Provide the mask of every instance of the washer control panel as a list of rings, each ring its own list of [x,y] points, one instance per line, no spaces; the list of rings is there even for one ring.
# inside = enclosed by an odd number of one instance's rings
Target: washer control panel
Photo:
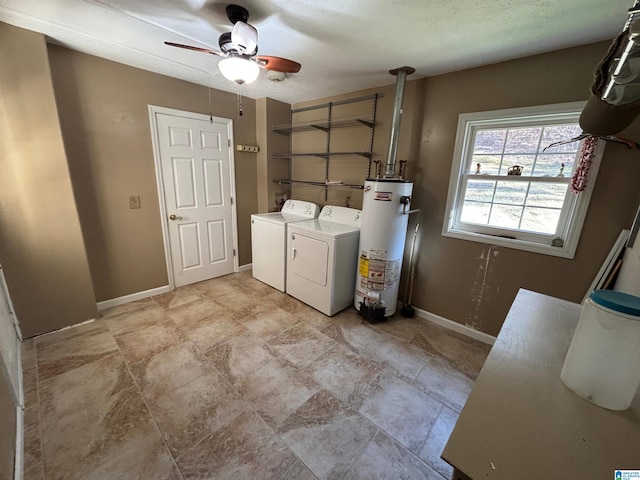
[[[318,218],[319,207],[315,203],[299,200],[288,199],[284,204],[281,210],[282,213],[290,214],[300,216],[311,218]]]

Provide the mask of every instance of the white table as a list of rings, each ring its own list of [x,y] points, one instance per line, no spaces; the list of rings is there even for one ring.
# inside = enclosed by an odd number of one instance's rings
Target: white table
[[[566,388],[560,379],[560,373],[580,312],[580,305],[526,290],[520,290],[442,454],[443,458],[455,468],[454,479],[534,480],[573,479],[590,480],[613,479],[615,469],[640,469],[640,393],[636,396],[631,409],[621,412],[607,410],[585,401]]]

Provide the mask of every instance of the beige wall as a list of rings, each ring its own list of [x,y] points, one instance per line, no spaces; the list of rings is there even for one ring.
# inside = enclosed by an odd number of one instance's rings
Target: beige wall
[[[609,42],[594,44],[429,78],[414,80],[408,77],[397,159],[409,159],[408,178],[414,182],[413,208],[421,208],[422,231],[419,246],[413,303],[417,307],[493,335],[498,333],[509,307],[519,288],[526,288],[576,302],[580,302],[622,228],[629,228],[637,205],[640,180],[640,165],[636,153],[614,144],[607,146],[575,258],[571,260],[445,237],[441,235],[450,176],[458,116],[462,113],[587,100],[594,69],[606,51]],[[295,108],[356,97],[377,92],[386,95],[379,101],[374,142],[374,159],[386,160],[395,85],[371,89],[294,105]],[[319,195],[308,189],[298,189],[293,195],[323,203]],[[636,121],[622,136],[640,140],[640,121]],[[412,218],[409,228],[411,233],[416,219]]]
[[[0,356],[0,456],[0,480],[9,480],[14,478],[14,473],[16,438],[16,406],[17,406],[9,378],[6,371],[2,356]]]
[[[81,322],[97,315],[95,298],[67,163],[53,90],[44,36],[0,23],[0,104],[0,159],[2,170],[0,177],[0,257],[13,303],[25,337]]]
[[[289,123],[291,105],[269,98],[261,98],[256,101],[256,127],[257,139],[260,150],[257,155],[258,209],[261,214],[275,209],[275,193],[284,193],[289,190],[287,185],[279,185],[272,181],[276,179],[288,179],[289,169],[287,159],[273,158],[273,154],[287,152],[289,148],[289,137],[272,131],[273,126]]]
[[[1,155],[4,168],[0,183],[0,254],[14,302],[26,336],[84,320],[95,314],[93,291],[78,222],[79,211],[97,300],[105,300],[167,284],[147,104],[208,114],[208,89],[54,46],[48,48],[58,110],[52,92],[46,49],[43,36],[0,24],[1,46],[0,93],[3,97]],[[621,229],[629,226],[637,204],[640,166],[632,153],[617,145],[608,144],[575,259],[569,260],[443,237],[441,233],[458,117],[460,113],[546,104],[587,99],[593,70],[608,46],[605,42],[425,79],[411,80],[407,84],[398,158],[411,160],[408,177],[415,182],[413,207],[421,208],[423,225],[413,303],[420,308],[495,335],[518,288],[522,287],[579,302]],[[258,211],[258,193],[262,212],[273,194],[269,173],[283,166],[269,163],[271,153],[286,151],[289,139],[268,140],[266,156],[236,152],[240,264],[250,263],[250,214]],[[254,144],[266,137],[273,123],[280,123],[289,105],[265,99],[257,102],[245,99],[244,117],[237,118],[235,95],[213,90],[213,115],[234,119],[235,143]],[[389,123],[393,106],[394,78],[387,86],[294,105],[293,108],[380,92],[374,141],[374,159],[385,161],[389,138]],[[142,209],[128,210],[128,195],[141,195]],[[631,138],[640,139],[640,121],[623,134]],[[69,167],[74,184],[77,212],[69,180]],[[60,133],[61,125],[69,162],[68,168]],[[340,203],[343,199],[336,192],[329,202]],[[340,164],[330,174],[340,179]]]
[[[376,109],[376,124],[374,129],[372,162],[378,159],[384,167],[389,144],[390,124],[394,105],[395,83],[384,86],[296,104],[291,107],[296,109],[379,94]],[[420,88],[420,81],[411,80],[409,75],[406,86],[398,152],[398,160],[409,160],[416,157],[419,148],[422,105],[421,100],[423,93]],[[295,186],[292,190],[293,196],[321,204],[344,205],[348,199],[349,207],[362,208],[362,190],[349,189],[344,187],[330,187],[325,202],[323,188],[315,187]],[[346,183],[363,183],[367,168],[367,160],[357,156],[333,156],[329,162],[329,179],[342,181]],[[366,151],[369,147],[369,129],[364,127],[333,128],[330,139],[330,151]],[[324,176],[324,159],[303,157],[293,161],[292,176],[297,179],[306,180],[322,180]],[[320,131],[297,133],[293,134],[292,147],[294,152],[311,152],[326,151],[326,135]],[[368,100],[332,107],[332,118],[372,118],[372,102]],[[319,109],[294,114],[294,122],[300,122],[327,119],[327,109]],[[389,82],[395,82],[395,77],[389,75]],[[370,175],[375,175],[373,162]]]
[[[162,286],[168,285],[149,121],[148,104],[205,114],[209,113],[207,88],[80,53],[59,46],[49,45],[49,55],[62,128],[78,203],[97,300],[102,301]],[[240,265],[251,263],[250,214],[257,212],[256,154],[235,152],[235,161]],[[243,98],[244,116],[238,117],[236,95],[211,89],[213,115],[233,119],[234,142],[244,144],[256,144],[255,100]],[[141,209],[128,209],[128,195],[140,195]]]
[[[615,144],[607,145],[576,254],[572,260],[449,238],[441,237],[452,160],[458,115],[462,113],[586,100],[594,69],[606,51],[608,41],[430,78],[423,80],[424,98],[420,155],[410,170],[410,177],[415,183],[414,206],[422,209],[423,229],[413,303],[418,307],[491,334],[497,334],[511,303],[519,288],[525,288],[579,303],[622,228],[630,227],[637,203],[640,181],[640,164],[637,160],[638,154]],[[640,122],[636,121],[622,136],[640,140]]]

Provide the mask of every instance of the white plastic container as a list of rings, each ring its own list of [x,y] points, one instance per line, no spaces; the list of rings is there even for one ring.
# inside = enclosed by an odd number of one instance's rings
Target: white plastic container
[[[640,298],[625,293],[608,290],[595,290],[583,305],[582,312],[562,369],[561,376],[563,383],[581,397],[599,406],[613,410],[624,410],[630,407],[640,384]]]

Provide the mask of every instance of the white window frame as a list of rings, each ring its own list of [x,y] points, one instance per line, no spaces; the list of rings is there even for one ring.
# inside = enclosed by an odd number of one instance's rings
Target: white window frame
[[[466,185],[465,173],[469,172],[467,165],[474,146],[475,131],[485,129],[532,126],[568,122],[577,122],[586,102],[573,102],[560,104],[460,114],[458,124],[442,236],[455,238],[566,258],[574,257],[596,179],[604,149],[604,141],[598,143],[589,173],[587,188],[578,194],[568,191],[559,222],[559,230],[553,234],[530,234],[521,231],[481,225],[465,224],[459,221]],[[562,246],[553,246],[552,241],[556,238],[562,239]],[[516,180],[505,175],[505,180]],[[568,172],[567,176],[569,180],[573,172]],[[539,177],[543,182],[546,177]],[[513,236],[517,238],[504,238]]]

